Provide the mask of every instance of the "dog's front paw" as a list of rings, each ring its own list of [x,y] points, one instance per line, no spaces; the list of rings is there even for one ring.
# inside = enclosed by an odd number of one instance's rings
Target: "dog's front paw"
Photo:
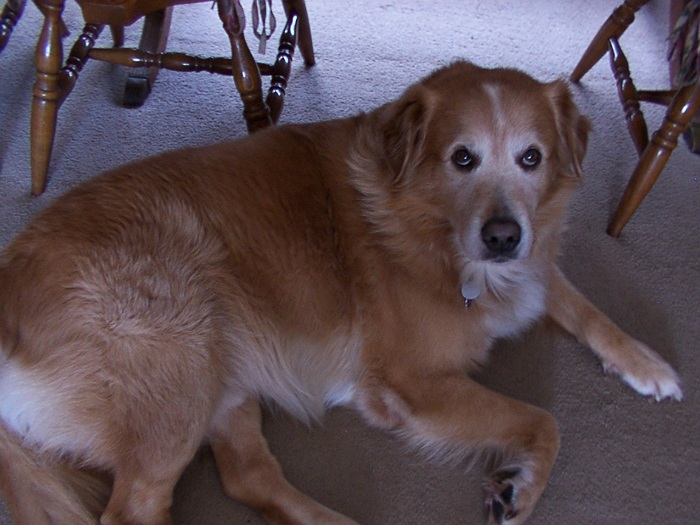
[[[652,396],[658,401],[668,398],[681,400],[683,396],[678,376],[671,366],[646,345],[638,341],[632,339],[625,344],[624,352],[616,353],[614,360],[602,362],[606,373],[613,373],[619,375],[621,379],[639,393],[646,396]]]
[[[531,509],[524,509],[530,505],[526,488],[527,484],[520,469],[505,469],[497,472],[483,484],[487,517],[487,525],[515,525],[523,522]]]
[[[507,482],[502,483],[492,482],[486,489],[486,510],[488,517],[487,525],[502,525],[511,519],[517,516],[517,511],[513,503],[514,486]]]

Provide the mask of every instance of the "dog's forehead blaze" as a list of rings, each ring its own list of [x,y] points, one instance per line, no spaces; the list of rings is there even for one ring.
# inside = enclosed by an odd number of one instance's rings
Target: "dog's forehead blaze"
[[[447,95],[436,97],[435,118],[427,135],[435,137],[434,148],[443,149],[443,155],[449,155],[449,149],[458,142],[466,146],[485,148],[496,154],[506,149],[511,155],[533,146],[541,148],[546,156],[555,148],[558,138],[556,122],[553,106],[548,99],[544,85],[532,80],[526,83],[508,82],[497,79],[481,82],[473,82],[461,85],[459,89],[441,91]]]
[[[535,147],[545,149],[548,154],[556,141],[556,125],[554,115],[550,105],[542,95],[543,89],[523,89],[519,86],[493,83],[485,83],[480,87],[486,95],[486,102],[481,106],[486,114],[482,120],[487,126],[494,141],[492,145],[495,152],[505,149],[515,149],[511,153],[521,153],[524,148]]]

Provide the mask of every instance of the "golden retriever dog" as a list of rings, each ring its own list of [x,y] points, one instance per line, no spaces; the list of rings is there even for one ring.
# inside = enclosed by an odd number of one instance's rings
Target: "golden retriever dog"
[[[560,447],[557,423],[546,411],[490,391],[469,378],[496,339],[517,335],[546,315],[577,337],[639,393],[659,398],[681,398],[680,382],[671,367],[646,346],[625,334],[572,287],[555,264],[568,200],[579,182],[590,124],[579,113],[564,82],[541,83],[520,72],[456,62],[409,87],[399,99],[363,115],[327,122],[276,127],[233,142],[171,152],[115,169],[68,192],[35,218],[0,254],[0,450],[2,487],[18,524],[168,524],[174,484],[203,442],[212,447],[226,494],[260,512],[272,524],[346,524],[355,523],[297,491],[284,478],[261,433],[261,403],[274,403],[302,420],[318,419],[327,408],[341,404],[358,410],[369,424],[386,429],[431,455],[458,460],[479,451],[494,451],[484,486],[488,524],[523,524],[542,493]]]

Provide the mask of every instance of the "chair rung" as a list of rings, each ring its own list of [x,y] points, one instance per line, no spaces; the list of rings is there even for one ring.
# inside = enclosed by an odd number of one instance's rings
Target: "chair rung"
[[[184,72],[199,72],[203,71],[211,73],[232,76],[232,69],[231,58],[222,57],[206,58],[177,52],[155,53],[144,52],[137,49],[115,48],[94,48],[89,53],[89,58],[132,68],[155,67],[168,70]],[[272,68],[269,64],[257,63],[261,75],[272,75]]]
[[[677,90],[640,90],[637,92],[639,101],[648,102],[668,106],[671,102]]]

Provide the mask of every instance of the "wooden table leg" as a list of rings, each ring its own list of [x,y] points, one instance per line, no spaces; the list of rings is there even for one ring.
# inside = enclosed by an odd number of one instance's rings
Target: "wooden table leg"
[[[244,116],[250,133],[270,126],[272,122],[269,109],[263,100],[262,83],[261,76],[257,64],[248,47],[243,32],[243,24],[236,10],[236,4],[240,6],[237,0],[217,0],[220,18],[231,42],[232,54],[232,69],[235,84],[244,105]]]
[[[172,14],[172,5],[163,9],[146,15],[138,50],[155,54],[164,52],[167,44]],[[146,100],[150,93],[160,68],[154,67],[132,69],[129,73],[125,88],[124,103],[126,107],[140,107]]]
[[[64,0],[38,0],[37,4],[44,15],[44,22],[35,51],[36,79],[34,84],[31,117],[30,149],[31,155],[32,194],[39,195],[44,191],[51,152],[53,146],[60,95],[59,74],[63,60],[62,42],[61,40],[64,26],[61,17],[64,6]]]
[[[692,119],[700,109],[700,81],[693,85],[689,85],[679,89],[668,110],[661,128],[653,134],[650,142],[642,154],[634,171],[608,228],[608,233],[614,237],[618,237],[623,229],[655,182],[663,169],[670,155],[677,144],[679,135],[686,129]]]
[[[23,12],[27,0],[8,0],[0,14],[0,52],[4,49],[16,24]]]
[[[597,33],[589,45],[570,77],[571,81],[576,83],[599,61],[606,52],[608,47],[608,41],[613,37],[619,38],[633,21],[635,17],[635,13],[650,0],[624,0],[623,4],[616,8]]]

